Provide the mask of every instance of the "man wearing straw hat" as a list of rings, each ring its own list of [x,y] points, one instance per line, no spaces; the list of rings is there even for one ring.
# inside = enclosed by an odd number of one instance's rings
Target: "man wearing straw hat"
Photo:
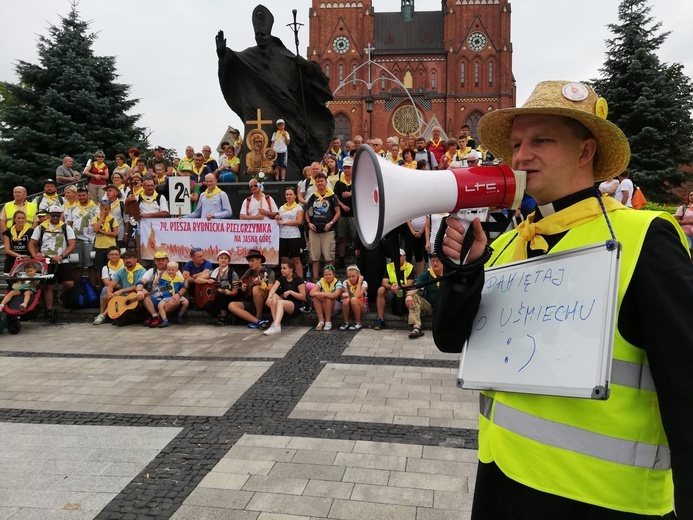
[[[535,210],[517,229],[500,236],[490,249],[478,218],[472,225],[474,240],[467,258],[452,281],[442,281],[434,324],[434,338],[441,351],[459,352],[471,329],[484,281],[483,269],[468,264],[484,262],[491,266],[585,246],[615,238],[622,244],[617,300],[617,314],[609,400],[551,397],[498,391],[481,393],[479,428],[479,460],[472,518],[487,520],[513,518],[611,519],[664,518],[677,518],[693,518],[693,420],[692,348],[693,324],[686,312],[693,298],[693,271],[684,236],[667,213],[633,211],[612,198],[600,199],[595,183],[617,176],[627,168],[630,156],[629,142],[619,128],[606,120],[607,104],[590,87],[577,83],[547,81],[538,85],[522,108],[497,110],[480,119],[478,135],[493,154],[528,174],[526,192],[538,202]],[[442,253],[459,260],[464,229],[458,220],[449,221]]]

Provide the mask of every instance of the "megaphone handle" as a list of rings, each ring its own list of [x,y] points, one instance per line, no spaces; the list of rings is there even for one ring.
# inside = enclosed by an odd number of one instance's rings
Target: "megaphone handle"
[[[474,234],[471,230],[473,220],[466,219],[467,213],[461,209],[458,213],[450,215],[443,220],[437,233],[434,245],[434,252],[439,258],[447,270],[460,272],[463,271],[473,271],[483,267],[486,262],[492,255],[493,249],[487,245],[483,254],[480,258],[469,264],[462,264],[459,259],[453,259],[442,253],[442,245],[447,227],[447,219],[453,218],[461,221],[465,229],[465,233],[460,251],[460,259],[465,259],[469,253],[474,241]]]

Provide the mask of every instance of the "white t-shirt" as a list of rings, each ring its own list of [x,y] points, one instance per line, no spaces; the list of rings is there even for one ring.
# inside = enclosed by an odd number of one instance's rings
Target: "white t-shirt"
[[[259,214],[259,209],[268,210],[272,212],[278,212],[278,208],[274,200],[270,195],[269,200],[269,208],[267,198],[263,192],[261,199],[259,200],[251,196],[249,202],[247,199],[242,202],[240,214],[251,216],[255,216]],[[265,216],[266,220],[273,220],[266,216]]]
[[[285,136],[278,132],[274,132],[271,138],[272,143],[272,148],[278,153],[284,153],[288,151],[287,139],[290,140],[290,135],[286,132]]]
[[[90,202],[86,207],[79,204],[72,207],[67,220],[72,223],[71,225],[78,240],[86,242],[94,242],[96,235],[92,226],[92,221],[94,217],[98,216],[99,212],[99,206]]]
[[[73,230],[69,225],[65,224],[66,229],[64,232],[63,225],[53,231],[44,229],[42,234],[42,226],[40,225],[35,228],[32,234],[31,239],[40,243],[40,251],[44,256],[51,257],[60,255],[64,252],[68,245],[67,240],[75,240],[75,234]],[[64,258],[61,263],[68,263],[70,258]]]
[[[155,213],[162,211],[169,211],[168,205],[165,196],[161,195],[157,204],[156,198],[153,202],[149,203],[145,201],[142,193],[139,199],[139,206],[141,214]]]
[[[614,196],[617,201],[621,203],[623,196],[623,192],[626,191],[628,192],[628,198],[624,205],[628,207],[632,207],[632,199],[634,188],[632,181],[629,179],[623,179],[620,183],[618,188]]]

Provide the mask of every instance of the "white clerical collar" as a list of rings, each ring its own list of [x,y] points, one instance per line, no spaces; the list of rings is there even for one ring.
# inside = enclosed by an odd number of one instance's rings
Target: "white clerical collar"
[[[556,211],[552,202],[544,205],[537,205],[537,208],[542,216],[543,217],[547,217],[550,215],[554,214]]]

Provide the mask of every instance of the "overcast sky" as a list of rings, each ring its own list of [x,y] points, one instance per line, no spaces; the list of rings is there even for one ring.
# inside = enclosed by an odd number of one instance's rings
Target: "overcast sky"
[[[99,34],[93,49],[97,54],[116,56],[120,82],[131,85],[131,96],[141,100],[134,111],[143,115],[139,124],[152,130],[150,144],[174,148],[181,154],[188,143],[198,150],[206,143],[215,148],[228,125],[240,127],[241,121],[224,102],[218,82],[214,37],[219,29],[224,29],[229,47],[237,51],[255,45],[250,14],[257,3],[253,1],[222,0],[81,0],[78,9],[83,20],[92,21],[91,30]],[[521,105],[537,82],[548,79],[585,80],[595,78],[604,60],[604,40],[610,36],[607,24],[616,23],[619,0],[583,0],[576,2],[553,0],[514,0],[512,4],[513,69],[517,84],[517,104]],[[17,59],[37,63],[36,35],[46,35],[49,24],[58,25],[71,8],[68,0],[2,0],[3,27],[0,31],[0,81],[17,82],[14,67]],[[659,52],[661,61],[684,63],[686,74],[693,75],[693,33],[689,28],[693,15],[693,2],[680,0],[652,0],[652,14],[671,35]],[[291,9],[298,9],[298,21],[305,24],[299,33],[301,54],[305,55],[308,42],[308,16],[311,0],[263,0],[264,4],[275,14],[274,33],[294,52],[293,34],[285,25],[292,22]],[[400,0],[373,0],[376,12],[399,11]],[[440,0],[416,0],[416,10],[440,10]]]

